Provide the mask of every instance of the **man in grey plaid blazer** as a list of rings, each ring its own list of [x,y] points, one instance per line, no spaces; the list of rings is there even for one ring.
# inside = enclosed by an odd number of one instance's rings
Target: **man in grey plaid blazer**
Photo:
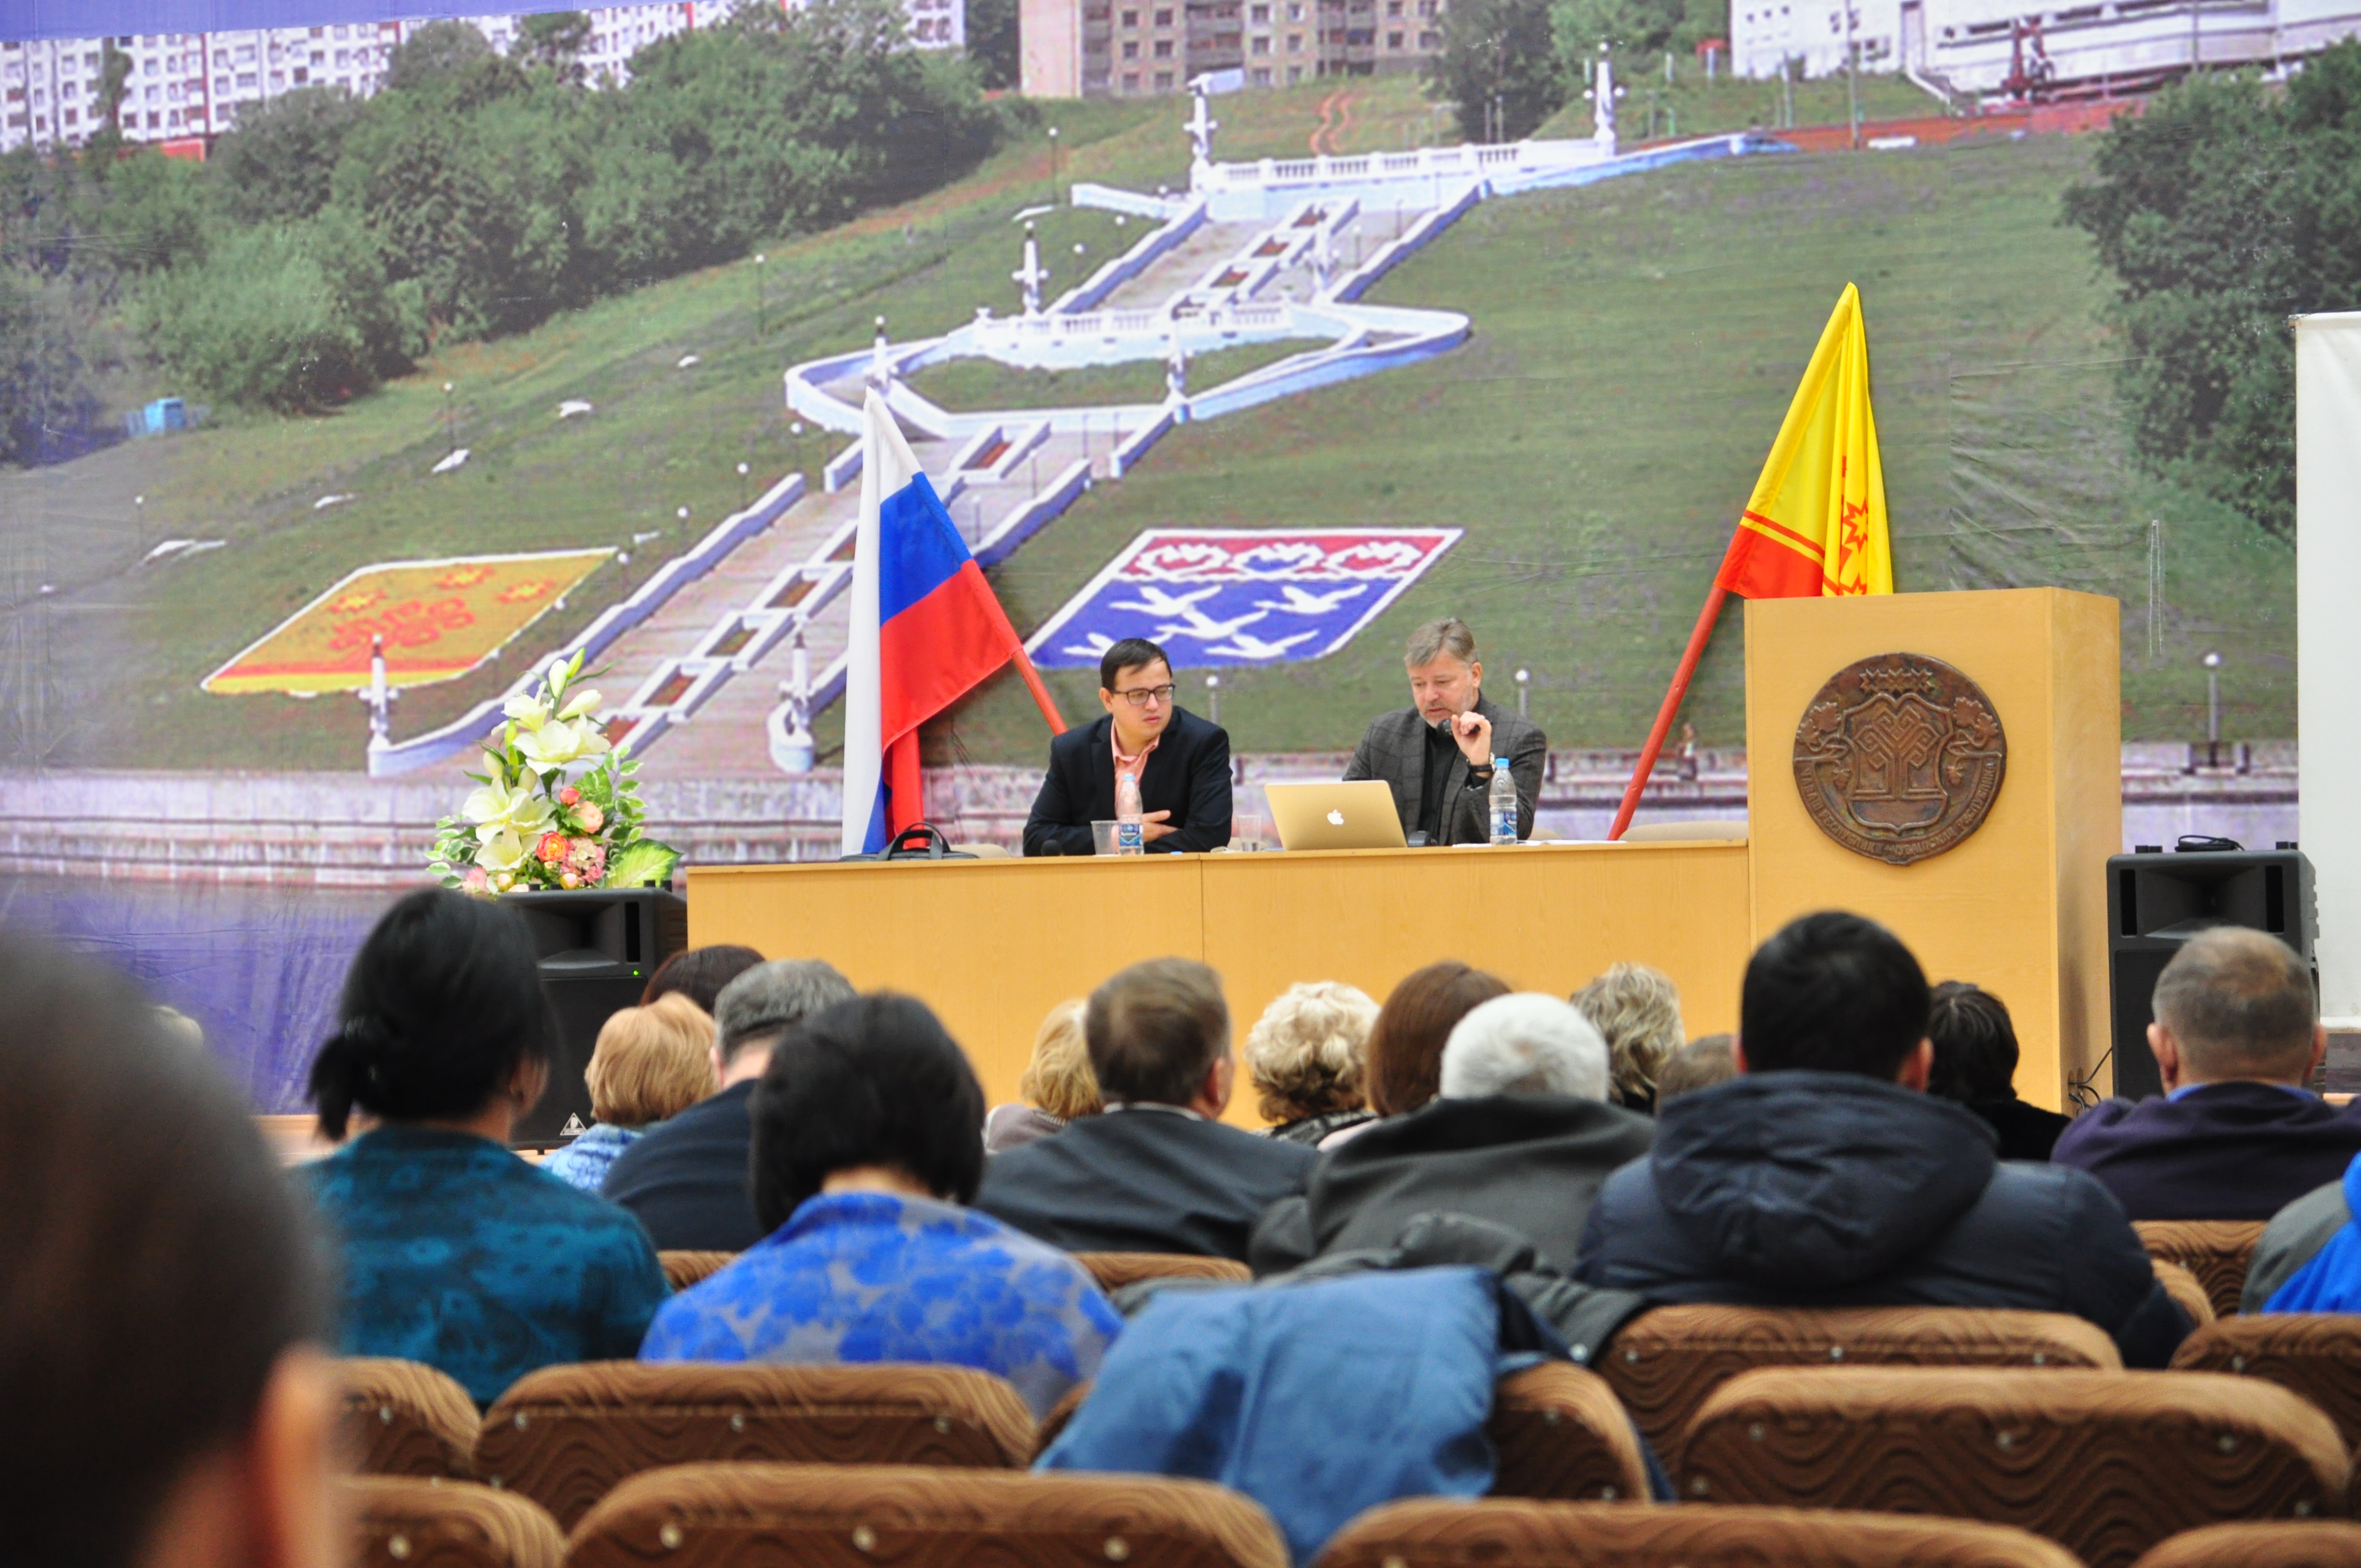
[[[1345,780],[1382,779],[1390,785],[1405,835],[1414,844],[1480,843],[1488,840],[1488,803],[1495,757],[1508,760],[1519,800],[1519,839],[1531,836],[1548,742],[1539,727],[1482,696],[1482,669],[1472,631],[1462,620],[1451,618],[1421,625],[1411,632],[1404,656],[1413,699],[1411,707],[1383,715],[1371,723],[1345,773]]]

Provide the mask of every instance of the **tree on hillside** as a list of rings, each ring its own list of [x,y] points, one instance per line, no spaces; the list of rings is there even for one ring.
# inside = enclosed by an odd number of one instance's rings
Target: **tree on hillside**
[[[1565,86],[1554,56],[1549,0],[1454,0],[1442,17],[1443,49],[1427,68],[1430,91],[1453,102],[1461,134],[1470,140],[1510,141],[1527,137],[1565,102]]]
[[[102,71],[97,88],[100,114],[109,132],[120,137],[120,109],[126,96],[133,66],[130,57],[116,47],[110,37],[103,44]]]
[[[967,53],[978,71],[982,86],[988,91],[1013,89],[1020,85],[1021,63],[1019,23],[1020,0],[970,0],[966,14]]]
[[[87,380],[84,356],[71,312],[65,308],[62,284],[43,282],[13,268],[0,268],[0,462],[25,465],[85,451],[104,412]]]
[[[97,162],[95,220],[89,225],[104,242],[109,261],[126,273],[152,273],[203,256],[206,237],[207,181],[203,165],[164,157],[150,148],[134,148],[120,158]]]
[[[2273,534],[2292,535],[2294,404],[2290,314],[2361,308],[2361,43],[2347,42],[2314,57],[2280,91],[2249,77],[2203,76],[2156,95],[2143,115],[2120,116],[2103,138],[2093,163],[2097,179],[2066,192],[2066,217],[2092,235],[2100,258],[2119,280],[2112,313],[2132,351],[2118,378],[2137,454],[2152,468],[2231,503]]]
[[[391,54],[382,85],[387,91],[414,91],[456,76],[479,62],[495,57],[489,40],[473,24],[458,21],[436,21],[419,27]]]
[[[513,56],[525,64],[548,70],[556,80],[578,86],[587,74],[578,58],[589,45],[593,23],[588,12],[572,11],[534,14],[522,18]]]
[[[209,161],[232,217],[248,224],[309,218],[327,204],[332,193],[332,176],[348,134],[367,115],[366,103],[337,87],[303,87],[244,107],[235,130],[220,141]]]

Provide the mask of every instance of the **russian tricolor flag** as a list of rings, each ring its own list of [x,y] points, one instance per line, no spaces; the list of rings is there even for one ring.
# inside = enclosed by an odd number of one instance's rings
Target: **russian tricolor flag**
[[[862,502],[853,568],[846,683],[843,853],[873,853],[923,817],[918,728],[1014,659],[1055,733],[1065,729],[1009,620],[876,389],[866,396]]]

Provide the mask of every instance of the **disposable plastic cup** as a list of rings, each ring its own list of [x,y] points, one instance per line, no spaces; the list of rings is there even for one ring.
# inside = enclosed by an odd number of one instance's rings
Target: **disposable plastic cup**
[[[1093,839],[1094,853],[1099,856],[1115,856],[1118,851],[1118,830],[1120,824],[1114,820],[1093,820],[1092,827]]]

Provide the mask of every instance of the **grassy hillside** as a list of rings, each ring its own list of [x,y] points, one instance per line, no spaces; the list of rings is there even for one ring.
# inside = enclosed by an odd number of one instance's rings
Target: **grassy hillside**
[[[1472,535],[1356,643],[1321,666],[1224,674],[1223,719],[1243,749],[1347,746],[1374,709],[1403,700],[1395,650],[1411,624],[1449,611],[1471,620],[1499,672],[1531,667],[1534,714],[1559,744],[1637,745],[1811,346],[1844,281],[1863,290],[1902,588],[1906,590],[2058,584],[2116,595],[2124,601],[2127,736],[2202,735],[2202,651],[2229,652],[2225,725],[2242,737],[2293,734],[2292,554],[2226,511],[2134,473],[2110,391],[2116,345],[2096,319],[2104,287],[2081,236],[2057,224],[2059,192],[2084,170],[2088,141],[2048,137],[1893,154],[1764,157],[1486,204],[1380,287],[1378,299],[1469,310],[1476,340],[1446,358],[1179,432],[1120,487],[1102,488],[997,576],[1017,623],[1037,623],[1137,531],[1159,523],[1465,525]],[[1005,682],[978,695],[941,740],[970,757],[1032,757],[1038,726],[1021,693]],[[1733,613],[1706,659],[1688,713],[1708,742],[1742,738],[1741,637]],[[2164,520],[2162,656],[2147,654],[2147,556],[2150,519]],[[1063,702],[1095,712],[1086,680],[1053,675]]]

